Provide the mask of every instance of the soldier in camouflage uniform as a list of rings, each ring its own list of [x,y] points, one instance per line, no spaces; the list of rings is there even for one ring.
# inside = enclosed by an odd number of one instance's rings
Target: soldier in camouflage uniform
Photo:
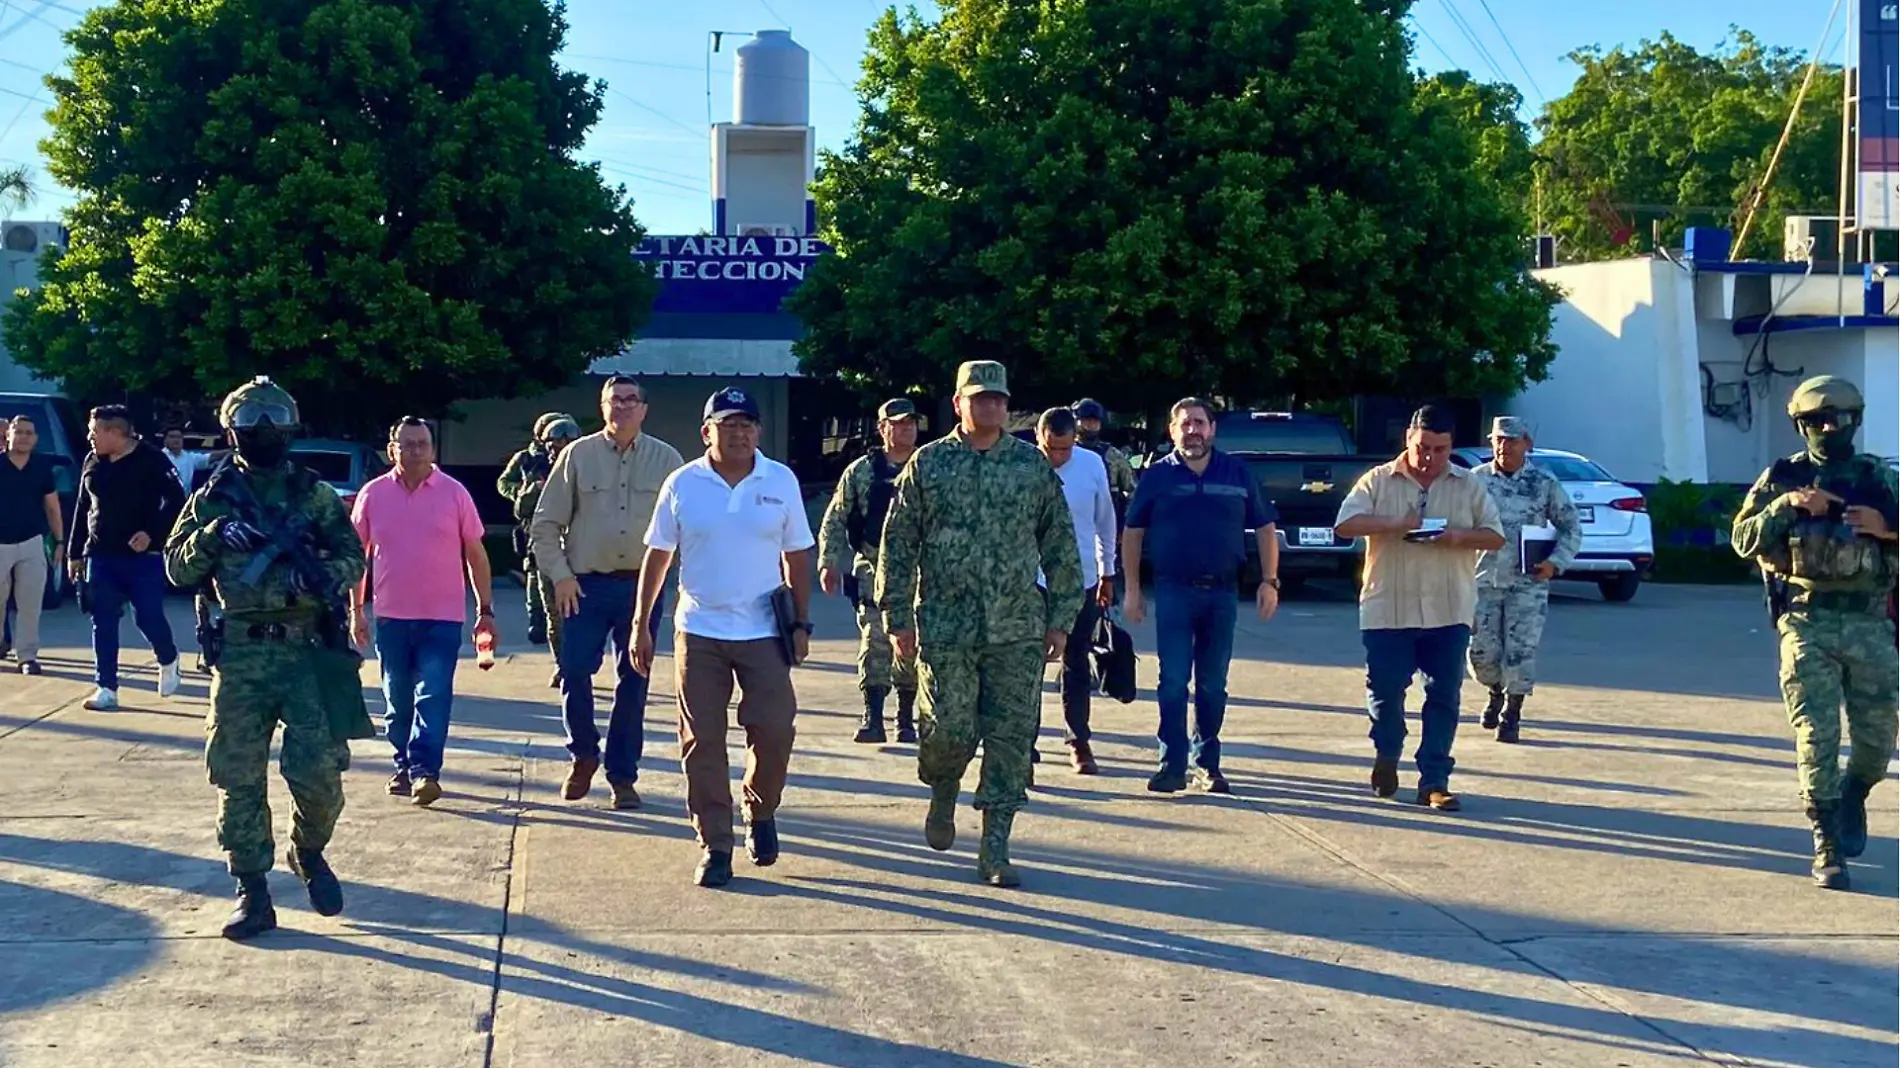
[[[1101,440],[1100,434],[1107,415],[1105,407],[1098,401],[1084,397],[1070,408],[1077,419],[1077,443],[1101,456],[1108,470],[1110,489],[1116,504],[1118,518],[1123,514],[1135,491],[1136,478],[1128,457],[1122,450]]]
[[[1494,459],[1474,469],[1499,509],[1506,545],[1480,555],[1477,573],[1478,592],[1476,618],[1467,657],[1474,677],[1491,692],[1482,723],[1500,742],[1517,743],[1524,700],[1533,692],[1537,654],[1548,611],[1550,581],[1573,561],[1581,547],[1582,527],[1575,507],[1556,478],[1528,458],[1534,444],[1527,428],[1519,418],[1504,416],[1495,418],[1491,435]],[[1521,570],[1519,548],[1521,531],[1526,527],[1553,526],[1557,533],[1552,553],[1527,574]]]
[[[1865,407],[1859,389],[1843,379],[1820,375],[1797,386],[1787,409],[1807,444],[1803,451],[1776,462],[1754,484],[1732,524],[1734,550],[1762,567],[1780,643],[1780,683],[1796,742],[1800,790],[1813,831],[1812,875],[1816,886],[1839,890],[1849,886],[1845,857],[1859,856],[1866,846],[1866,796],[1885,775],[1896,740],[1896,638],[1886,609],[1896,586],[1896,509],[1900,502],[1894,471],[1878,457],[1856,451],[1854,440]],[[1839,762],[1840,718],[1844,708],[1852,746],[1844,782]]]
[[[322,915],[336,915],[342,908],[342,888],[323,856],[344,803],[341,775],[349,760],[348,739],[374,737],[357,674],[360,662],[336,613],[346,590],[364,574],[364,550],[338,498],[309,471],[288,461],[288,446],[300,423],[293,398],[261,376],[225,397],[218,416],[235,445],[236,460],[190,497],[165,546],[166,574],[175,585],[194,586],[209,577],[223,617],[224,647],[212,685],[205,754],[210,780],[219,792],[218,837],[238,886],[238,906],[222,933],[239,941],[275,928],[276,920],[265,878],[273,864],[274,844],[268,801],[268,763],[276,725],[285,725],[280,767],[294,801],[288,864],[306,885],[312,905]]]
[[[498,493],[513,506],[513,513],[517,522],[513,547],[522,562],[526,605],[528,612],[527,638],[531,644],[540,645],[550,642],[550,624],[557,621],[558,613],[550,613],[538,582],[534,556],[527,542],[527,532],[540,491],[551,469],[553,457],[546,440],[548,427],[559,420],[575,421],[567,413],[547,412],[535,419],[530,443],[510,457],[496,482]]]
[[[915,656],[895,657],[881,615],[873,601],[878,543],[894,491],[895,478],[916,450],[917,427],[915,406],[907,399],[888,400],[880,407],[878,429],[883,446],[852,462],[841,477],[822,519],[819,538],[820,582],[828,594],[848,593],[854,603],[859,629],[858,682],[864,701],[863,719],[853,741],[880,745],[885,741],[884,704],[894,682],[898,693],[897,741],[913,744],[917,739],[913,718],[917,684]]]
[[[549,644],[556,666],[550,678],[549,688],[560,688],[559,668],[563,623],[562,615],[550,607],[554,604],[553,585],[538,569],[528,532],[554,459],[564,447],[582,435],[577,421],[564,413],[547,413],[535,420],[536,441],[513,456],[497,481],[497,490],[510,501],[516,522],[515,547],[522,563],[529,614],[530,642]]]
[[[898,477],[879,552],[876,597],[899,655],[918,655],[921,725],[919,776],[933,791],[924,833],[931,848],[947,851],[954,843],[956,803],[962,777],[980,742],[984,752],[974,806],[984,814],[977,873],[985,881],[1000,888],[1021,885],[1006,851],[1014,815],[1026,802],[1034,740],[1039,726],[1043,665],[1061,660],[1069,631],[1082,606],[1081,568],[1073,524],[1058,477],[1037,448],[1003,432],[1009,397],[1005,368],[994,361],[971,361],[959,366],[954,404],[961,424],[956,432],[920,448]],[[1039,568],[1047,577],[1047,594],[1036,585]]]

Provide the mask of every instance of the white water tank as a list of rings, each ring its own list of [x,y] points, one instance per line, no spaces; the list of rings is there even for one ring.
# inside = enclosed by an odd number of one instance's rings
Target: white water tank
[[[751,40],[736,50],[734,66],[734,120],[737,124],[800,127],[809,125],[809,53],[792,39],[789,30],[759,30]]]

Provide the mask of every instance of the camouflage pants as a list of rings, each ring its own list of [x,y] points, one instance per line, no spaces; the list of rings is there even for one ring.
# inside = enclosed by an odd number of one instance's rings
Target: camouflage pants
[[[564,621],[556,605],[553,582],[538,571],[532,574],[529,594],[531,601],[538,605],[546,620],[549,647],[556,665],[560,662]]]
[[[348,743],[334,741],[308,653],[290,644],[249,641],[234,623],[211,688],[211,705],[207,720],[206,761],[210,782],[219,792],[217,835],[232,875],[262,873],[272,869],[275,849],[268,798],[268,766],[273,736],[279,721],[285,726],[279,767],[293,797],[292,840],[299,847],[322,850],[328,843],[344,804],[340,770],[348,764]]]
[[[1796,611],[1784,615],[1777,625],[1780,636],[1780,683],[1797,746],[1797,768],[1802,797],[1818,801],[1838,800],[1841,792],[1840,764],[1841,714],[1845,709],[1851,743],[1847,774],[1873,782],[1884,777],[1896,740],[1896,651],[1891,622],[1873,614]]]
[[[919,700],[919,778],[930,786],[959,783],[980,742],[983,755],[974,807],[1011,813],[1026,804],[1031,772],[1031,750],[1039,728],[1044,661],[1042,643],[1032,641],[967,647],[923,647],[918,660]]]
[[[1530,695],[1534,689],[1536,660],[1548,613],[1549,583],[1538,582],[1501,588],[1480,588],[1468,655],[1472,676],[1489,689],[1516,695]]]
[[[888,691],[894,687],[902,691],[916,691],[918,687],[918,673],[916,657],[896,658],[893,646],[886,632],[881,613],[875,607],[861,604],[857,610],[857,621],[860,634],[857,662],[858,685],[861,690],[878,689]]]

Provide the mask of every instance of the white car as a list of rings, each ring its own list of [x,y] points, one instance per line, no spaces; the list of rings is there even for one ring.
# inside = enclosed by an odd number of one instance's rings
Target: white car
[[[1560,450],[1533,448],[1529,459],[1556,477],[1577,508],[1583,532],[1582,545],[1577,558],[1558,578],[1596,582],[1606,600],[1623,603],[1632,599],[1653,565],[1655,551],[1650,517],[1641,491],[1621,483],[1585,456]],[[1470,447],[1453,450],[1453,462],[1469,469],[1492,459],[1489,449]]]

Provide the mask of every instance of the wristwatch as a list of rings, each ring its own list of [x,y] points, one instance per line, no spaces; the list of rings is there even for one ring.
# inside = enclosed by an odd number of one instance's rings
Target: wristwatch
[[[485,606],[479,607],[477,612],[478,618],[492,618],[494,614],[492,607]]]
[[[1269,587],[1277,591],[1281,590],[1281,580],[1276,576],[1269,576],[1263,579],[1263,583]]]
[[[809,636],[815,634],[815,628],[809,621],[798,621],[793,624],[794,629],[801,630]]]

